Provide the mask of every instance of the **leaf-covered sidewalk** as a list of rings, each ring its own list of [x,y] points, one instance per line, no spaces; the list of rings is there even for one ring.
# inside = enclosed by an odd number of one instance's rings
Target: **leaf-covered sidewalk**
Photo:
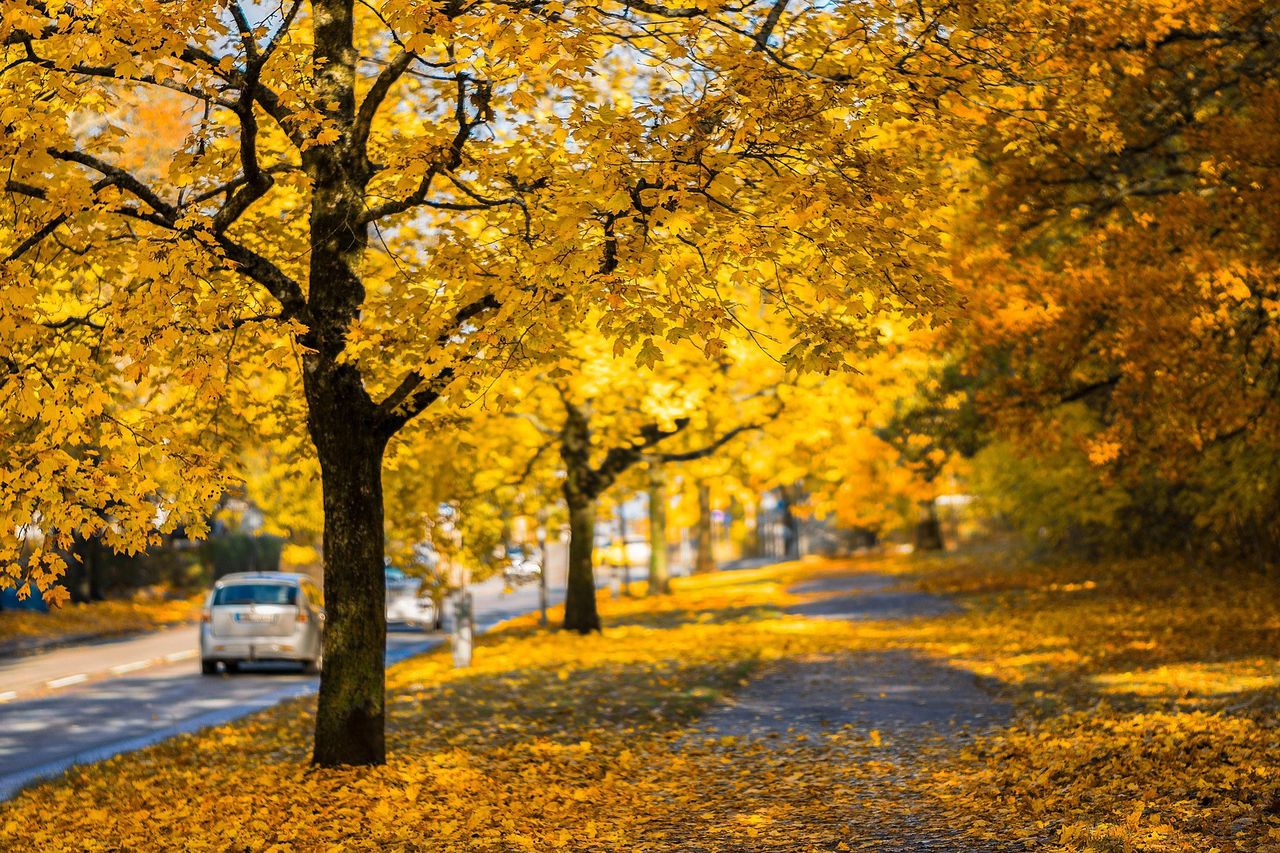
[[[694,726],[687,750],[707,760],[738,765],[733,774],[720,773],[717,794],[736,804],[738,819],[756,827],[778,850],[802,839],[822,849],[967,852],[973,848],[974,836],[951,823],[945,810],[921,801],[923,784],[935,763],[979,735],[1007,723],[1012,709],[981,687],[973,675],[905,648],[792,656],[779,661]],[[861,621],[927,618],[952,611],[948,600],[928,593],[898,590],[903,578],[865,571],[824,576],[792,587],[789,592],[804,594],[807,600],[785,609],[790,615]],[[680,846],[695,850],[699,842],[691,836]],[[796,785],[802,775],[813,778],[817,785]],[[983,849],[1004,849],[991,841]]]
[[[1016,564],[887,559],[849,563],[799,563],[685,579],[669,598],[606,600],[604,635],[587,637],[538,630],[528,619],[481,638],[473,668],[455,671],[445,651],[404,662],[389,672],[389,765],[373,769],[317,770],[308,765],[312,699],[293,702],[249,719],[81,769],[0,806],[0,849],[47,850],[739,851],[922,850],[1266,851],[1276,833],[1276,661],[1262,652],[1266,638],[1239,626],[1280,624],[1280,596],[1238,597],[1239,580],[1197,589],[1198,610],[1166,588],[1152,589],[1142,565],[1023,567]],[[920,584],[953,600],[921,594]]]

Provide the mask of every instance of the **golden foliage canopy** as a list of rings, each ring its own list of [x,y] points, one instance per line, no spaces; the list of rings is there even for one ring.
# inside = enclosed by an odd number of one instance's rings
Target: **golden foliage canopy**
[[[56,548],[89,534],[127,551],[179,522],[196,531],[211,502],[238,478],[237,447],[290,422],[283,399],[307,386],[312,435],[339,410],[371,436],[392,433],[440,397],[466,397],[514,360],[552,359],[579,318],[597,316],[601,331],[648,360],[661,341],[690,340],[712,357],[758,313],[777,314],[792,330],[785,360],[793,369],[831,368],[876,344],[874,316],[885,310],[925,319],[947,313],[947,290],[936,274],[949,127],[967,119],[959,101],[1003,79],[1024,57],[1001,46],[1001,4],[830,3],[791,9],[784,4],[609,2],[291,2],[269,9],[235,3],[134,0],[75,7],[20,0],[0,13],[0,164],[12,213],[0,227],[3,436],[0,503],[4,583],[47,588],[57,570]]]

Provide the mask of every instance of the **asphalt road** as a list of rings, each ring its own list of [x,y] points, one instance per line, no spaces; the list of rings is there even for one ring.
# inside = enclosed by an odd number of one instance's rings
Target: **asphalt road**
[[[8,798],[30,781],[58,774],[71,765],[99,760],[186,732],[231,720],[291,697],[315,691],[319,679],[283,665],[261,664],[236,675],[202,676],[199,671],[197,626],[187,626],[134,638],[63,649],[0,662],[0,800]],[[473,586],[476,625],[482,630],[511,617],[537,609],[538,585],[527,585],[504,595],[499,578]],[[388,633],[387,658],[389,664],[426,650],[444,641],[442,636],[394,628]],[[552,604],[563,600],[563,587],[557,585],[550,591]]]

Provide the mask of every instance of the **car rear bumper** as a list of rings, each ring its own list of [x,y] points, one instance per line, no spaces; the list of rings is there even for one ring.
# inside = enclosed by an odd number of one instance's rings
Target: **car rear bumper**
[[[207,628],[202,632],[200,646],[201,658],[206,661],[309,661],[317,657],[317,643],[314,638],[303,632],[282,636],[244,637],[223,637],[212,634]]]
[[[230,641],[218,642],[202,648],[202,659],[209,661],[299,661],[310,660],[313,656],[295,646],[286,642],[259,641],[251,643]]]

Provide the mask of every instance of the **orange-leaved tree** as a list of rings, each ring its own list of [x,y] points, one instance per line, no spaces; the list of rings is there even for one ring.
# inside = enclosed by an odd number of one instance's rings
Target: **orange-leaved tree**
[[[1021,437],[1024,455],[1089,460],[1095,466],[1084,496],[1126,491],[1134,498],[1104,526],[1116,528],[1110,545],[1167,547],[1202,529],[1201,546],[1227,546],[1273,561],[1280,552],[1280,483],[1274,473],[1280,445],[1280,239],[1275,224],[1280,174],[1273,143],[1280,126],[1280,9],[1256,0],[1177,0],[1159,4],[1131,2],[1075,9],[1054,38],[1058,46],[1039,92],[1009,88],[1001,110],[993,110],[973,176],[976,200],[967,238],[956,246],[956,276],[972,307],[970,323],[955,327],[955,342],[982,408],[993,414],[1000,434]],[[1073,502],[1055,499],[1064,512]],[[1059,437],[1075,447],[1056,448]]]

